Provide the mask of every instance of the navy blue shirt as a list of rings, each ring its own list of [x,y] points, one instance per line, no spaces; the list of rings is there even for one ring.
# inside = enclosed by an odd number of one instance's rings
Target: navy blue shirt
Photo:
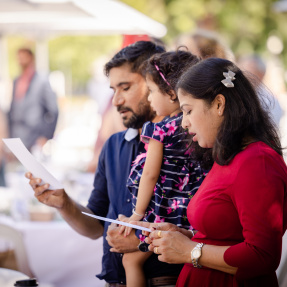
[[[132,196],[126,185],[130,171],[132,162],[140,152],[145,152],[144,145],[139,139],[138,130],[129,129],[126,131],[114,134],[108,139],[103,148],[99,158],[98,168],[95,175],[94,188],[92,192],[87,206],[94,214],[113,219],[117,219],[119,214],[131,216],[132,212]],[[109,283],[119,283],[126,284],[125,271],[122,262],[122,254],[110,252],[110,247],[105,239],[107,230],[110,223],[106,222],[101,222],[104,226],[103,245],[102,272],[96,276],[104,280]],[[161,262],[157,260],[157,255],[153,254],[145,263],[144,268],[146,278],[151,278],[170,275],[178,275],[183,265],[174,265]]]

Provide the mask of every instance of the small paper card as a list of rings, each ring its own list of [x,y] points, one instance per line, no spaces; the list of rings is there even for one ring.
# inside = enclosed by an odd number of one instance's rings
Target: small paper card
[[[32,173],[34,177],[43,179],[42,180],[42,184],[46,183],[50,184],[49,189],[53,190],[54,189],[59,189],[63,188],[62,184],[52,175],[48,172],[44,166],[38,162],[35,158],[28,150],[24,145],[20,138],[9,138],[7,139],[2,139],[5,144],[18,159],[28,171]]]
[[[103,217],[88,213],[84,212],[81,212],[84,214],[91,217],[101,220],[122,225],[145,231],[152,232],[152,230],[148,228],[144,227],[143,227],[136,225],[121,221],[117,220],[115,220]]]

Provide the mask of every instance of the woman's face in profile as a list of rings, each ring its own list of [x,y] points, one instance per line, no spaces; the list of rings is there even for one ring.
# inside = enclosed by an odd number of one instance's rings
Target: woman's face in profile
[[[192,98],[194,97],[180,89],[178,91],[178,96],[180,104],[183,114],[182,127],[189,130],[187,131],[193,135],[193,141],[196,142],[197,141],[200,146],[204,148],[212,148],[216,139],[218,132],[220,126],[223,120],[223,115],[224,106],[223,109],[219,106],[216,99],[214,101],[209,107],[204,100]]]

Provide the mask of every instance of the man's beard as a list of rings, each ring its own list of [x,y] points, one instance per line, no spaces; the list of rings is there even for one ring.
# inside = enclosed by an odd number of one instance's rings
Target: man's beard
[[[150,121],[154,118],[156,114],[152,109],[149,103],[145,97],[143,100],[139,102],[138,108],[138,112],[136,113],[130,108],[122,106],[121,106],[117,108],[118,112],[121,110],[126,110],[131,112],[132,113],[131,117],[127,119],[123,119],[123,123],[126,128],[131,128],[138,129],[142,128],[143,124],[148,121]]]

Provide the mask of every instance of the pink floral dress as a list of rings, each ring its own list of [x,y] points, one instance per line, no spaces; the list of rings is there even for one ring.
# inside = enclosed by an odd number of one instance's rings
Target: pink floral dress
[[[190,160],[190,150],[187,149],[188,143],[186,137],[186,133],[181,127],[182,113],[172,117],[166,117],[162,122],[156,123],[148,122],[144,124],[141,136],[141,140],[146,143],[148,149],[148,142],[150,138],[158,141],[163,144],[163,157],[160,175],[154,189],[154,193],[145,214],[144,221],[153,222],[169,222],[188,229],[190,225],[187,219],[186,210],[188,204],[190,200],[196,192],[203,180],[206,174],[197,163]],[[140,181],[145,163],[146,153],[141,153],[133,163],[127,185],[133,195],[133,205],[135,206]]]

